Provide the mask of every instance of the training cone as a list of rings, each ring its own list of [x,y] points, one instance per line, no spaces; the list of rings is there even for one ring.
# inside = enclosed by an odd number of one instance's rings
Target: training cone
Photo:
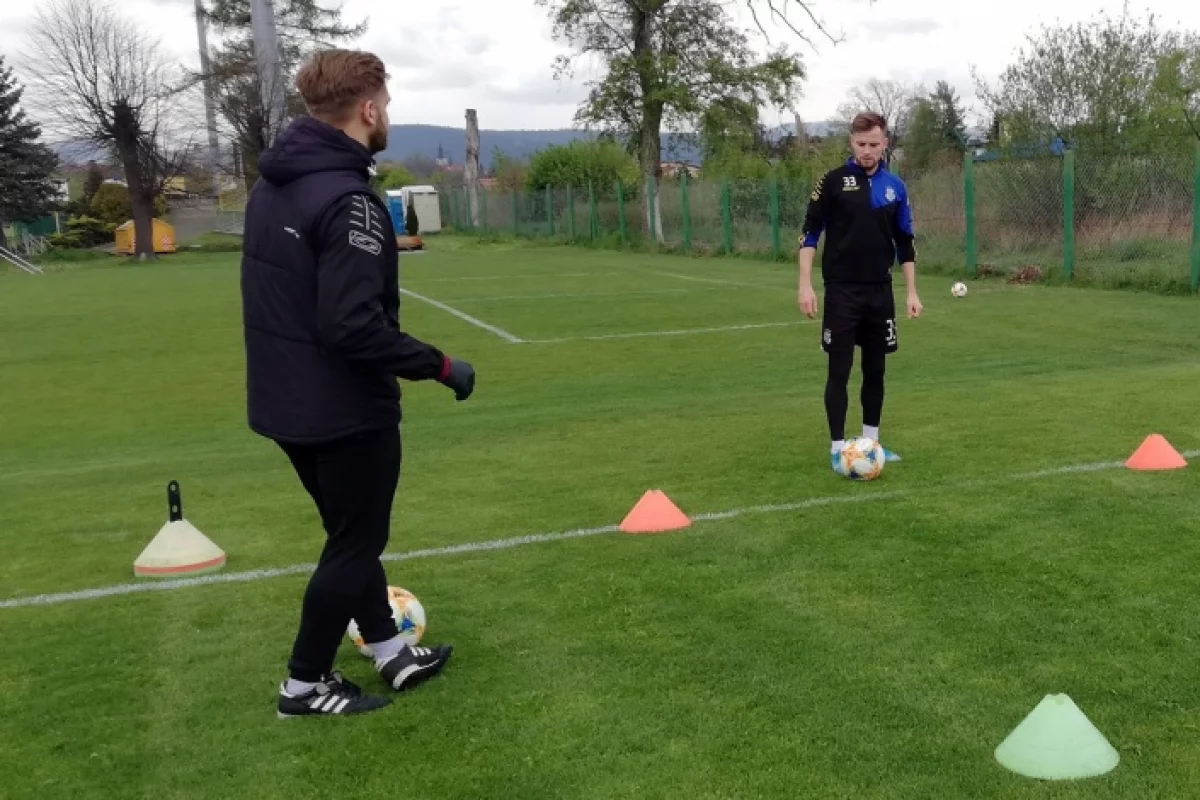
[[[173,480],[168,486],[169,520],[159,531],[134,562],[134,574],[140,577],[174,577],[218,570],[225,564],[225,553],[183,517],[179,484]]]
[[[621,523],[618,529],[625,533],[654,533],[684,528],[691,525],[691,521],[661,490],[651,490],[646,492]]]
[[[1133,470],[1149,471],[1154,470],[1167,470],[1183,468],[1187,466],[1187,462],[1179,452],[1162,436],[1156,433],[1147,437],[1139,447],[1129,458],[1125,463],[1126,467]]]
[[[1048,780],[1072,780],[1099,776],[1109,772],[1118,765],[1120,755],[1066,694],[1046,696],[995,750],[995,758],[1003,767],[1026,777]]]

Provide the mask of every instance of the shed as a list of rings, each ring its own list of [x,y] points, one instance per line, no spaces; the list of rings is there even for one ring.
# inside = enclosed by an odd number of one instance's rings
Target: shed
[[[418,233],[428,233],[441,231],[442,226],[440,212],[440,198],[436,187],[429,185],[409,185],[397,190],[387,190],[388,204],[394,228],[398,235],[405,235],[405,218],[408,201],[411,195],[419,225]]]
[[[152,220],[152,235],[155,253],[172,253],[176,252],[175,232],[173,226],[163,220],[156,218]],[[120,255],[135,255],[135,222],[130,220],[115,229],[115,254]]]

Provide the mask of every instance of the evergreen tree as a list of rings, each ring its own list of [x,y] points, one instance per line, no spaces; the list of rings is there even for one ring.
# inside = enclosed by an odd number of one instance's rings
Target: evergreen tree
[[[54,205],[55,186],[51,175],[57,167],[58,159],[51,150],[40,142],[40,127],[28,119],[19,106],[24,89],[16,81],[11,68],[5,66],[4,57],[0,54],[0,221],[33,221],[49,213]],[[0,227],[0,246],[7,247],[2,227]]]

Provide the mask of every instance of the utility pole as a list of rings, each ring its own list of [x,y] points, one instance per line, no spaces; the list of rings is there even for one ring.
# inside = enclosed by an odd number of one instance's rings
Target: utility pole
[[[476,109],[466,109],[466,159],[464,171],[464,178],[469,199],[471,224],[473,228],[478,228],[480,224],[480,204],[479,161],[480,139]]]
[[[198,37],[198,44],[204,96],[208,139],[208,157],[214,199],[220,197],[219,158],[219,147],[215,111],[215,102],[211,77],[211,67],[207,42],[207,28],[202,0],[195,0],[194,4]]]
[[[254,49],[260,82],[264,110],[266,118],[268,138],[267,145],[271,145],[282,129],[286,118],[285,99],[277,32],[272,0],[251,0],[251,20]]]

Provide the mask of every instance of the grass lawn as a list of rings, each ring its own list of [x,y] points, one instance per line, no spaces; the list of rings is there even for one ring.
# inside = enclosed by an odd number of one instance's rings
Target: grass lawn
[[[950,297],[950,278],[921,277],[925,316],[899,322],[900,351],[890,362],[882,441],[905,458],[868,485],[840,479],[828,467],[820,328],[796,311],[794,267],[747,260],[712,260],[432,239],[429,253],[402,257],[404,327],[478,367],[477,395],[462,405],[439,386],[405,384],[405,464],[388,564],[391,581],[416,593],[430,614],[427,641],[456,645],[448,671],[380,713],[357,719],[277,721],[273,705],[295,629],[304,573],[28,605],[29,598],[133,583],[132,561],[166,519],[166,482],[180,480],[186,517],[229,553],[224,575],[312,563],[321,543],[316,515],[281,453],[245,428],[237,255],[185,253],[150,266],[101,261],[36,277],[0,272],[0,635],[6,656],[0,664],[0,796],[6,798],[726,798],[730,797],[907,798],[1188,797],[1200,781],[1199,472],[1130,472],[1119,464],[1154,431],[1188,454],[1200,449],[1200,318],[1196,298],[973,282],[967,299]],[[1068,693],[1122,754],[1116,771],[1084,783],[1042,784],[1005,771],[991,751],[1047,693]],[[648,537],[593,530],[617,524],[646,489],[661,489],[697,521],[689,529]],[[347,640],[338,666],[375,690],[382,686]],[[476,550],[454,546],[584,529],[586,534]],[[851,385],[850,432],[859,428],[857,371]]]

